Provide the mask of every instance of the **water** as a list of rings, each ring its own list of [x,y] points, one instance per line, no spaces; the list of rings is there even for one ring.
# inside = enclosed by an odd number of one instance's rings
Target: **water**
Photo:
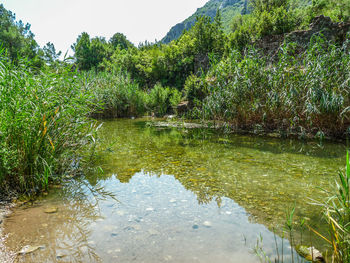
[[[100,141],[98,145],[99,159],[97,163],[103,170],[66,183],[62,189],[53,189],[48,196],[30,205],[23,206],[15,210],[5,223],[5,233],[10,234],[6,244],[14,251],[19,251],[24,245],[43,246],[32,253],[18,257],[20,262],[260,262],[253,251],[258,238],[263,237],[264,251],[271,256],[276,255],[273,228],[280,230],[284,223],[288,209],[296,207],[295,221],[306,218],[306,223],[323,232],[319,207],[309,204],[315,200],[323,200],[326,196],[320,188],[329,189],[336,178],[338,170],[344,166],[346,147],[341,144],[329,144],[319,145],[315,142],[306,142],[237,135],[220,135],[213,131],[196,129],[191,130],[149,127],[144,120],[118,120],[105,122],[100,132]],[[305,231],[303,244],[311,241],[321,249],[324,244]],[[284,240],[283,245],[287,260],[289,255],[288,240]],[[52,207],[59,209],[50,215],[44,211]],[[282,248],[282,239],[277,236],[277,245]],[[296,235],[296,240],[300,241],[300,235]]]

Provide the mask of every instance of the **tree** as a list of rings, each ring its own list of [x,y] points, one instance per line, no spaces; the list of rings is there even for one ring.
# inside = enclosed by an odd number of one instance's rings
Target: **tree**
[[[127,39],[125,35],[121,33],[116,33],[110,38],[109,42],[113,47],[115,49],[119,47],[120,49],[124,49],[126,50],[135,46],[128,40]]]
[[[222,24],[221,19],[221,14],[219,10],[218,10],[215,18],[213,24],[211,18],[206,16],[198,17],[196,23],[188,32],[189,35],[192,36],[195,41],[195,71],[207,70],[209,66],[209,55],[214,55],[216,60],[220,60],[224,52],[225,40],[225,35],[221,27]]]
[[[60,50],[57,54],[56,51],[56,49],[53,43],[49,42],[43,47],[43,58],[46,63],[50,65],[52,65],[57,61],[61,54],[61,52]]]
[[[270,12],[274,9],[277,8],[282,7],[286,8],[288,6],[289,2],[289,0],[250,0],[250,4],[253,9],[253,12],[257,12],[259,14],[265,11]]]
[[[72,45],[72,48],[75,53],[76,64],[77,64],[79,69],[84,70],[91,70],[92,68],[99,69],[99,67],[103,67],[103,60],[110,60],[113,53],[113,51],[110,44],[106,42],[105,38],[101,37],[96,37],[91,40],[88,33],[84,32],[78,36],[76,43]]]
[[[88,33],[84,32],[82,34],[78,36],[76,43],[72,45],[72,48],[75,53],[76,64],[77,64],[79,69],[84,70],[90,70],[92,66],[92,64],[90,54],[90,37]]]
[[[7,56],[13,61],[16,62],[19,57],[26,57],[31,60],[35,58],[39,49],[38,43],[34,40],[34,34],[30,30],[30,24],[25,24],[21,21],[16,22],[16,16],[10,11],[6,10],[2,4],[0,4],[0,47],[5,48],[7,52]]]

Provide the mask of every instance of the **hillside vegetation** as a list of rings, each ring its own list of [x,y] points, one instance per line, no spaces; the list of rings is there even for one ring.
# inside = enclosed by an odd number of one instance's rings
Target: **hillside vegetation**
[[[172,27],[165,37],[160,41],[167,44],[174,40],[178,39],[182,34],[184,30],[188,30],[192,28],[196,22],[198,17],[203,16],[207,16],[213,19],[216,15],[217,10],[220,10],[222,17],[222,24],[224,32],[228,33],[230,30],[230,26],[232,18],[239,14],[248,12],[248,0],[210,0],[202,7],[197,9],[197,10],[193,15],[186,19],[182,22]]]
[[[180,111],[184,117],[206,121],[219,120],[232,130],[241,129],[248,131],[278,131],[281,135],[296,134],[303,136],[310,134],[322,138],[326,136],[344,138],[349,133],[350,121],[350,100],[349,91],[350,81],[349,26],[350,8],[346,0],[336,1],[316,0],[307,5],[300,1],[276,0],[253,0],[247,7],[248,11],[232,17],[228,34],[224,29],[224,10],[241,1],[229,1],[213,16],[198,16],[194,25],[177,39],[167,44],[162,43],[146,44],[135,47],[123,34],[117,33],[108,41],[103,37],[90,38],[89,34],[82,32],[72,46],[75,53],[74,58],[62,61],[57,60],[59,55],[51,42],[42,48],[37,45],[28,25],[17,22],[13,14],[1,5],[0,21],[2,26],[0,32],[0,41],[4,49],[0,57],[0,143],[1,147],[0,164],[0,180],[2,193],[16,192],[33,193],[45,190],[50,182],[70,172],[80,158],[78,149],[86,147],[93,141],[94,124],[90,118],[138,116],[149,114],[160,116],[170,113],[180,113],[176,106],[181,102],[186,107]],[[266,43],[276,38],[282,41],[274,51],[274,56],[266,56]],[[223,1],[209,1],[206,7],[215,7]],[[309,36],[306,44],[298,42],[299,36]],[[309,24],[317,20],[321,23],[309,29]],[[329,16],[329,20],[317,17],[321,14]],[[338,28],[336,36],[330,28]],[[289,35],[292,40],[283,42]]]
[[[102,37],[91,38],[86,32],[82,32],[73,45],[74,57],[60,60],[53,44],[49,42],[43,49],[37,45],[29,25],[25,25],[0,4],[0,194],[2,200],[18,194],[36,195],[48,190],[49,185],[83,172],[86,166],[93,166],[96,131],[100,128],[94,118],[132,117],[147,114],[161,117],[172,112],[183,118],[201,121],[209,125],[219,122],[226,131],[239,131],[260,133],[273,132],[282,136],[297,135],[301,138],[312,136],[322,141],[325,137],[344,139],[350,135],[350,9],[349,0],[252,0],[248,2],[239,0],[211,0],[192,17],[171,31],[163,42],[142,44],[136,47],[122,34],[116,33],[109,41]],[[330,234],[329,240],[333,262],[349,262],[350,254],[349,232],[350,166],[348,157],[346,173],[339,175],[340,180],[336,187],[336,194],[323,205]],[[292,232],[292,220],[288,218]]]

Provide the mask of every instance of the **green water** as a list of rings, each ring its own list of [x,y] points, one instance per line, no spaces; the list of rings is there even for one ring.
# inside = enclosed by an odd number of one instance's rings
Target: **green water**
[[[264,247],[267,254],[275,256],[273,228],[280,229],[284,224],[287,210],[296,207],[295,221],[305,217],[307,223],[322,232],[322,223],[320,219],[320,208],[309,203],[324,199],[326,194],[319,188],[330,189],[340,169],[344,167],[346,147],[342,144],[306,142],[237,135],[224,135],[212,130],[163,128],[150,127],[145,120],[118,120],[104,122],[100,134],[97,150],[99,159],[92,165],[101,167],[100,171],[66,183],[62,189],[52,191],[50,195],[32,205],[19,208],[5,221],[5,232],[9,234],[8,247],[15,251],[28,244],[45,246],[32,253],[18,258],[23,262],[215,262],[259,262],[252,251],[259,234],[263,236]],[[305,243],[312,242],[324,250],[324,244],[306,232]],[[56,206],[59,212],[52,214],[44,213],[45,208]],[[281,249],[282,240],[277,236],[278,245]],[[285,252],[289,241],[284,240]]]

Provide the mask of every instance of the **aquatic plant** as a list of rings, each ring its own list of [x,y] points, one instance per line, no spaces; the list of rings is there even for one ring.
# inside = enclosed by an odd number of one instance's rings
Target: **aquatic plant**
[[[350,262],[350,169],[349,152],[347,153],[346,166],[345,173],[339,171],[339,180],[336,182],[334,192],[327,201],[324,205],[325,209],[324,214],[328,224],[329,238],[327,238],[319,234],[322,238],[326,240],[331,246],[332,254],[332,262],[337,262],[341,263]]]

